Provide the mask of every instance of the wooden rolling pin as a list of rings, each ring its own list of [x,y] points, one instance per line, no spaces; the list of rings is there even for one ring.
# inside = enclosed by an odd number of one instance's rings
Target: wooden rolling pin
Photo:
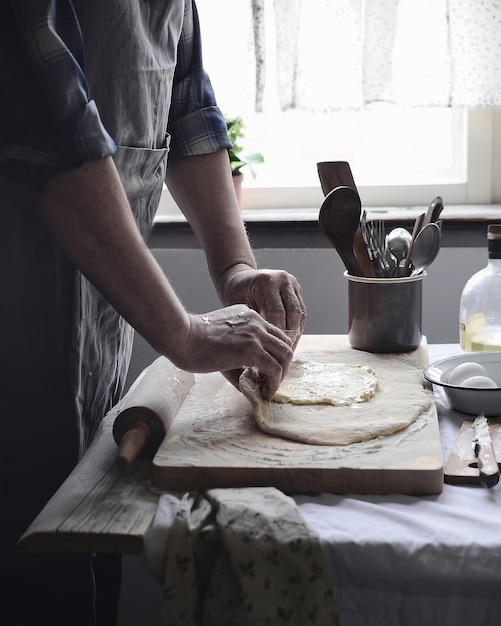
[[[129,465],[140,456],[153,458],[193,383],[194,375],[177,368],[166,357],[159,357],[138,377],[119,404],[118,413],[113,425],[113,436],[119,448],[116,460],[117,465],[124,467]]]

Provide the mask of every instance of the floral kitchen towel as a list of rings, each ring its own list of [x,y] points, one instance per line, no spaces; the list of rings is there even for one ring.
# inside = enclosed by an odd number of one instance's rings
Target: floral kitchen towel
[[[154,575],[162,581],[164,588],[161,612],[161,626],[336,626],[338,622],[325,556],[318,536],[304,521],[293,500],[275,488],[249,488],[213,489],[204,493],[164,494],[160,497],[155,519],[145,538],[145,553],[146,565]]]

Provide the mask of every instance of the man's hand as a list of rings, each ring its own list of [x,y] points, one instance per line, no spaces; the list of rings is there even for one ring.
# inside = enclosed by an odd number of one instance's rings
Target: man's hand
[[[294,344],[296,344],[303,330],[306,320],[306,311],[302,296],[301,287],[295,277],[283,270],[258,270],[242,264],[238,264],[225,271],[217,280],[217,287],[223,303],[229,305],[239,303],[244,303],[259,313],[268,321],[283,330],[298,331]]]
[[[245,367],[256,367],[263,376],[262,396],[266,399],[271,400],[291,362],[293,354],[292,343],[285,333],[245,305],[235,305],[201,315],[190,315],[190,328],[188,337],[184,339],[181,360],[177,360],[176,364],[186,371],[201,372],[222,371],[229,380],[238,388],[238,376]]]

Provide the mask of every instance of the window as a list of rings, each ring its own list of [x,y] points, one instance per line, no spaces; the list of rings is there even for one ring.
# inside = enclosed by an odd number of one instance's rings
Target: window
[[[309,110],[305,107],[282,110],[277,86],[276,29],[273,0],[257,2],[237,0],[197,0],[203,37],[205,65],[212,81],[220,107],[226,115],[241,115],[246,123],[245,152],[259,151],[265,156],[265,163],[254,166],[256,177],[247,172],[244,183],[243,208],[302,208],[319,206],[323,198],[316,170],[317,161],[343,160],[349,162],[363,202],[367,206],[397,206],[428,203],[436,194],[442,195],[448,204],[491,203],[493,134],[493,112],[491,108],[469,108],[461,106],[410,106],[378,101],[352,111],[348,105],[338,110]],[[250,4],[264,7],[266,58],[260,111],[256,112],[256,67],[248,61],[256,52]],[[319,99],[324,91],[323,63],[319,58],[318,67],[311,65],[307,83],[310,99],[315,100],[311,92],[318,88]],[[335,34],[337,39],[354,34],[341,30]],[[291,4],[284,3],[286,10],[301,3],[297,0]],[[349,41],[337,45],[350,47]],[[399,67],[407,65],[399,60]]]

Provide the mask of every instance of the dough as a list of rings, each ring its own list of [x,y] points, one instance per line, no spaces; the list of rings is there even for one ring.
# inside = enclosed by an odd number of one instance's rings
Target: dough
[[[426,387],[421,365],[405,356],[371,354],[366,352],[340,349],[333,354],[317,353],[303,354],[301,360],[293,362],[290,370],[293,380],[292,387],[302,404],[296,404],[289,400],[291,385],[288,374],[277,393],[277,399],[270,402],[262,400],[259,388],[259,375],[255,368],[247,368],[240,377],[239,385],[241,391],[251,403],[257,423],[264,432],[309,444],[342,446],[393,434],[409,426],[431,406],[433,393]],[[347,371],[364,373],[358,387],[362,393],[348,401],[350,394],[336,387],[336,379],[331,375],[344,366]],[[308,364],[315,369],[316,391],[309,400],[309,376],[305,376],[302,384],[296,375]],[[375,388],[371,376],[378,381]],[[357,389],[357,384],[350,386],[351,390]]]
[[[299,404],[331,404],[335,406],[349,405],[355,402],[365,401],[376,394],[378,384],[378,380],[371,368],[359,365],[355,366],[341,363],[319,363],[315,361],[297,359],[292,363],[287,375],[273,399],[276,402]]]

